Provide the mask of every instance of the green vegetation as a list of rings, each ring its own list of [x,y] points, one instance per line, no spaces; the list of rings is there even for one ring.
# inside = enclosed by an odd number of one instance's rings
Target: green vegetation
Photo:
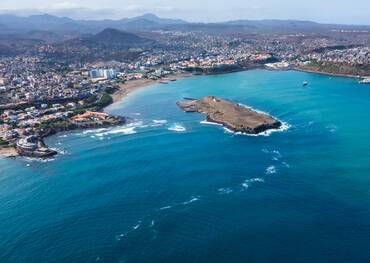
[[[4,141],[1,137],[0,140],[0,146],[7,146],[8,144],[8,142]]]
[[[97,102],[92,105],[98,109],[104,108],[105,107],[111,104],[112,102],[113,104],[113,99],[110,95],[105,93],[105,94],[102,95],[101,99]]]
[[[109,94],[114,94],[118,89],[116,87],[108,86],[105,90],[106,93]]]
[[[93,96],[91,96],[84,101],[88,104],[91,104],[95,102],[97,100],[97,96],[95,95]]]
[[[54,121],[45,122],[39,125],[39,128],[42,129],[51,129],[67,127],[71,125],[70,121],[66,120],[62,120],[64,121],[58,121],[54,122]]]

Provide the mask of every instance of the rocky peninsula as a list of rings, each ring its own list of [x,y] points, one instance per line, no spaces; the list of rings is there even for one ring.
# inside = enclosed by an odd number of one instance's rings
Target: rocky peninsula
[[[282,126],[281,122],[266,114],[258,112],[250,108],[245,107],[231,101],[212,96],[208,96],[201,99],[188,99],[178,102],[177,105],[186,112],[197,112],[207,114],[207,121],[223,125],[225,127],[235,132],[240,132],[248,134],[258,134],[271,129],[278,129]]]

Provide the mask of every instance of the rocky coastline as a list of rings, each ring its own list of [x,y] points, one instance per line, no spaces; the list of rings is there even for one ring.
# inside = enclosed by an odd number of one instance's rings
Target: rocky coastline
[[[104,94],[95,101],[86,104],[79,110],[80,114],[74,114],[67,119],[59,121],[53,121],[48,123],[44,123],[33,132],[29,134],[25,135],[20,138],[14,138],[4,141],[0,140],[0,156],[8,158],[12,158],[20,156],[45,159],[52,157],[58,154],[58,153],[44,144],[44,139],[55,134],[62,132],[95,128],[104,128],[126,124],[130,120],[122,116],[112,116],[104,112],[105,108],[115,103],[120,101],[130,93],[144,87],[157,83],[163,80],[170,81],[192,76],[193,75],[185,72],[177,72],[179,73],[169,75],[167,78],[162,78],[157,80],[149,79],[148,78],[129,81],[121,85],[111,94]],[[42,102],[34,104],[21,104],[12,106],[4,105],[3,108],[9,110],[14,110],[31,106],[39,107]],[[93,116],[86,116],[86,114],[91,115]]]
[[[92,128],[104,128],[124,124],[128,122],[127,118],[118,116],[110,116],[107,114],[98,112],[94,112],[94,114],[104,114],[104,119],[100,120],[91,120],[77,121],[76,117],[68,122],[50,124],[48,128],[41,129],[35,134],[31,134],[12,143],[5,145],[0,146],[0,155],[9,158],[13,158],[18,156],[45,159],[50,158],[58,154],[58,152],[50,148],[44,143],[44,139],[57,133],[70,131],[87,129]]]
[[[276,119],[266,114],[258,112],[250,108],[245,107],[231,101],[212,96],[208,96],[201,99],[188,99],[176,103],[184,112],[195,112],[207,114],[207,121],[220,124],[234,132],[239,132],[247,134],[258,134],[273,129],[279,129],[282,125],[282,123]]]
[[[364,72],[356,71],[352,72],[340,71],[333,71],[329,72],[329,71],[323,68],[311,67],[294,67],[293,70],[297,71],[310,73],[323,75],[330,76],[343,77],[352,78],[356,78],[358,79],[370,76],[370,73],[368,72]]]

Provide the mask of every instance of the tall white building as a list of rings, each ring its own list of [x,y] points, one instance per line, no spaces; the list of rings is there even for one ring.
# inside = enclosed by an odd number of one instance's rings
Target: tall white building
[[[94,69],[90,71],[90,77],[93,78],[101,78],[112,79],[116,77],[118,73],[118,72],[111,68],[112,69]]]

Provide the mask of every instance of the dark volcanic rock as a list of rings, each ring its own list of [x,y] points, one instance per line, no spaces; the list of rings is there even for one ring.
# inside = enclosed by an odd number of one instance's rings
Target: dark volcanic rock
[[[233,131],[251,134],[257,134],[267,130],[280,128],[282,124],[281,122],[266,114],[257,112],[252,109],[244,107],[230,101],[211,96],[210,96],[197,100],[188,100],[176,103],[186,112],[198,112],[207,114],[207,120],[216,123],[221,124]]]

